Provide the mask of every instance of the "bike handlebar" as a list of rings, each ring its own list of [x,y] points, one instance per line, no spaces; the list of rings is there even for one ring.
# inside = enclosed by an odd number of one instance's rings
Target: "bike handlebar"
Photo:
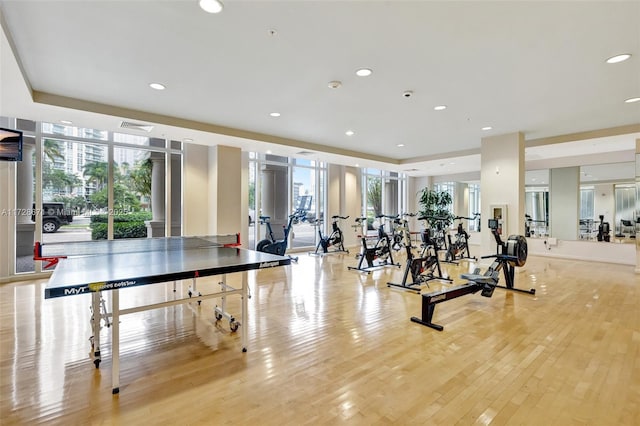
[[[343,216],[335,215],[330,218],[335,219],[343,219],[345,220],[349,218],[351,216],[345,216],[347,217]]]
[[[432,219],[440,221],[446,221],[449,219],[445,217],[429,216],[422,216],[417,219],[419,220],[427,220]]]

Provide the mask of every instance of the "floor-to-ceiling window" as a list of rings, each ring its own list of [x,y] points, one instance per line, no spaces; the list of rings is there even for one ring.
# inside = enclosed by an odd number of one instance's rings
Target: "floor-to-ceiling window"
[[[547,236],[548,232],[549,196],[548,187],[534,187],[532,186],[525,189],[525,229],[528,237],[539,236]]]
[[[171,217],[173,235],[181,235],[181,197],[182,147],[180,142],[72,126],[68,124],[40,122],[2,117],[10,126],[24,131],[28,141],[25,158],[17,167],[20,172],[16,174],[16,208],[28,209],[29,217],[16,218],[15,228],[16,234],[15,273],[39,271],[42,265],[32,260],[34,242],[53,243],[114,238],[140,238],[165,235],[165,217]],[[159,207],[158,213],[165,213],[165,192],[172,199],[167,208],[170,214],[157,215],[153,206]],[[165,167],[166,158],[170,158],[171,167]],[[164,190],[170,184],[170,193]]]
[[[306,247],[315,246],[317,236],[313,225],[315,219],[324,219],[324,201],[323,192],[319,187],[321,182],[320,175],[324,175],[324,168],[320,167],[316,167],[316,162],[312,160],[302,159],[292,159],[292,198],[293,208],[304,216],[304,220],[297,220],[293,225],[293,232],[291,242],[291,247]]]
[[[370,168],[363,169],[362,177],[363,193],[363,216],[367,217],[368,228],[375,228],[385,222],[387,227],[390,226],[388,221],[381,221],[375,218],[380,215],[391,216],[399,215],[406,213],[407,199],[407,189],[406,176],[393,172]]]
[[[580,186],[580,205],[579,228],[579,235],[580,239],[592,239],[596,237],[597,227],[595,219],[594,200],[595,190],[593,186]]]
[[[300,215],[292,221],[289,236],[289,246],[293,248],[314,247],[317,236],[312,222],[317,218],[324,220],[325,210],[325,201],[326,165],[317,161],[300,158],[292,158],[267,154],[249,153],[249,201],[249,247],[254,249],[260,241],[273,238],[280,242],[284,236],[284,231],[289,225],[289,216],[296,212]],[[260,216],[269,216],[268,220],[260,220]]]
[[[636,189],[634,184],[616,184],[614,188],[615,208],[615,225],[616,235],[623,236],[628,234],[635,233],[635,215]],[[629,226],[624,226],[626,222]]]

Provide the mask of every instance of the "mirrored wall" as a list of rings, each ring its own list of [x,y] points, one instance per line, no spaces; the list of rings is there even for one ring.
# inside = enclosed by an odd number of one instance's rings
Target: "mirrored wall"
[[[635,243],[635,230],[638,219],[636,207],[635,161],[628,162],[579,166],[579,196],[578,219],[576,223],[576,239],[588,241]],[[550,181],[552,174],[549,169],[527,171],[525,175],[525,230],[528,237],[554,237],[550,213],[551,206],[549,188],[553,187]]]

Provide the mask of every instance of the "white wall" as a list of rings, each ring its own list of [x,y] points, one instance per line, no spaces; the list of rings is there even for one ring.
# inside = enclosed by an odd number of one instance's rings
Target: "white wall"
[[[557,240],[555,245],[543,244],[549,239],[541,238],[531,238],[527,240],[529,255],[534,255],[558,258],[602,262],[632,266],[636,264],[636,251],[635,244],[611,243],[592,241],[577,241]]]

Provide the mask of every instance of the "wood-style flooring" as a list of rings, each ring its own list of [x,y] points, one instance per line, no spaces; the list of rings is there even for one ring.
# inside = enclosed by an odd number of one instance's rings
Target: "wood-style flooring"
[[[121,317],[120,395],[111,394],[111,359],[108,345],[104,345],[101,368],[96,370],[89,356],[89,297],[85,295],[44,300],[45,281],[11,283],[0,286],[0,424],[243,425],[389,425],[640,425],[640,276],[629,266],[529,257],[526,266],[516,276],[516,287],[537,289],[535,296],[497,289],[491,299],[472,294],[437,305],[433,321],[444,326],[442,333],[409,321],[411,316],[420,316],[421,296],[387,287],[386,282],[401,280],[402,269],[388,268],[368,275],[346,269],[357,264],[352,254],[312,257],[301,253],[299,264],[250,273],[249,323],[233,334],[225,321],[216,322],[213,313],[214,300],[148,311]],[[121,305],[174,298],[171,283],[121,290]],[[465,263],[460,266],[444,265],[453,278],[474,267]],[[241,353],[240,332],[249,332],[248,352]],[[433,280],[426,292],[452,285]],[[230,310],[239,312],[240,299],[230,297]],[[200,288],[217,285],[214,277],[201,280]],[[102,341],[110,341],[110,328],[102,328]],[[188,281],[179,286],[178,294],[187,293]]]

